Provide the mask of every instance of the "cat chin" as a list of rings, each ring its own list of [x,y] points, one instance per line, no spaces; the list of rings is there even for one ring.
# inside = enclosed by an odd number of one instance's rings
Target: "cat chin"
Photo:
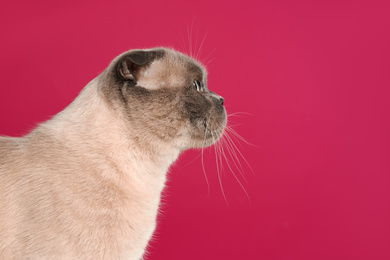
[[[209,133],[208,135],[202,137],[198,136],[192,138],[192,141],[190,145],[190,148],[205,148],[213,145],[218,142],[223,135],[224,134],[224,130],[222,131],[212,133],[214,134]]]

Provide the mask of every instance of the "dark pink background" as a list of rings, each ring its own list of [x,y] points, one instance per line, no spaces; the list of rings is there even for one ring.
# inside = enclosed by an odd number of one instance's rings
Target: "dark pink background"
[[[218,181],[214,149],[205,150],[205,168],[210,184],[209,190],[203,173],[199,150],[186,152],[172,168],[155,237],[149,249],[149,259],[291,259],[307,260],[364,259],[390,259],[390,32],[390,8],[384,1],[108,1],[8,1],[0,6],[0,134],[18,136],[28,132],[39,122],[46,120],[67,106],[87,83],[102,71],[115,56],[128,49],[158,46],[170,46],[182,51],[200,52],[200,60],[205,62],[209,70],[209,87],[225,97],[228,113],[246,112],[230,118],[237,132],[255,146],[236,142],[254,172],[241,160],[246,180],[235,170],[236,174],[249,196],[250,202],[225,162],[221,179],[226,197],[226,203]]]

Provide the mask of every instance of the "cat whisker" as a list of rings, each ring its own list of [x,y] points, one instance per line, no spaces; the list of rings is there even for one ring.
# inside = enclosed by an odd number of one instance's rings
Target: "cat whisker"
[[[243,173],[243,171],[244,171],[238,156],[236,152],[235,151],[235,147],[231,144],[232,140],[229,134],[228,127],[229,126],[226,126],[222,138],[221,138],[225,145],[227,149],[229,154],[232,159],[235,166],[238,170],[245,181],[247,182],[247,181]]]
[[[191,29],[191,34],[188,26],[188,23],[187,25],[187,34],[189,45],[189,56],[192,57],[192,34],[191,36],[192,32],[192,26]]]
[[[224,136],[224,140],[229,154],[232,159],[233,163],[237,170],[238,170],[245,181],[246,183],[247,181],[243,173],[243,168],[235,151],[234,150],[234,149],[229,142],[229,137],[227,132]]]
[[[229,161],[223,149],[222,148],[222,153],[229,168],[231,172],[235,178],[244,192],[250,204],[251,202],[250,198],[245,188],[239,179],[236,175],[234,171],[230,165]],[[245,181],[246,183],[247,181],[242,172],[237,166],[234,160],[233,159],[234,164],[241,174],[241,175]],[[228,150],[231,157],[231,154],[228,148]],[[230,146],[226,146],[228,147],[229,147]]]
[[[218,154],[221,167],[221,173],[225,172],[224,171],[222,156],[223,145],[222,144],[222,139],[219,139],[217,142],[217,146],[219,154]]]
[[[194,49],[195,60],[198,60],[197,51],[196,52],[198,40],[199,37],[198,36],[199,31],[197,27],[196,31],[196,35]]]
[[[252,168],[245,158],[242,154],[240,150],[238,148],[234,142],[230,137],[230,136],[227,135],[227,139],[231,145],[238,153],[245,162],[252,172],[253,174],[254,172]]]
[[[199,155],[198,155],[192,160],[183,166],[182,168],[184,168],[191,164],[198,159],[201,155],[200,153]]]
[[[209,59],[213,53],[216,49],[215,47],[208,55],[205,59],[204,62],[204,63],[207,67],[214,59],[209,60]]]
[[[234,146],[229,143],[231,142],[229,139],[228,132],[224,131],[220,128],[215,131],[216,132],[211,132],[214,144],[214,150],[216,159],[216,163],[218,179],[220,185],[221,191],[227,206],[229,206],[223,186],[222,181],[222,175],[224,171],[223,166],[223,158],[224,158],[229,169],[238,183],[241,188],[244,192],[249,202],[251,202],[249,195],[244,186],[240,180],[237,176],[230,162],[226,153],[225,154],[224,146],[226,146],[229,156],[233,159],[233,163],[236,168],[240,173],[242,177],[247,184],[247,181],[243,173],[243,170],[237,155],[234,150]],[[221,138],[216,142],[216,133],[222,131],[223,131]]]
[[[233,113],[227,115],[228,119],[229,117],[240,116],[245,115],[254,116],[253,114],[245,112],[237,112]]]
[[[190,51],[189,56],[197,60],[195,56],[194,57],[196,47],[197,45],[197,37],[195,40],[194,46],[193,43],[193,30],[195,18],[193,18],[190,29],[189,29],[187,24],[187,32],[188,36],[189,46]]]
[[[217,172],[219,182],[222,193],[223,196],[227,206],[229,205],[227,201],[227,200],[222,183],[221,174],[218,161],[218,157],[216,147],[216,145],[214,145],[214,149],[216,158],[216,162]],[[213,141],[215,144],[215,140],[213,132],[212,134],[211,132]]]
[[[235,123],[237,122],[230,121],[230,123],[232,122],[236,124],[230,124],[229,123],[229,127],[235,127],[245,125],[241,123]]]
[[[210,67],[210,65],[214,60],[214,58],[210,60],[208,60],[204,63],[206,67]]]
[[[226,130],[233,135],[233,137],[247,144],[248,145],[255,147],[259,147],[247,141],[232,128],[232,126],[227,126]]]
[[[202,41],[197,52],[196,59],[198,60],[200,57],[203,45],[207,35],[207,34],[206,32],[205,36],[204,36]]]
[[[208,197],[210,193],[210,186],[205,169],[204,164],[204,148],[206,140],[207,132],[208,128],[208,124],[206,124],[205,130],[203,144],[202,142],[201,155],[201,159],[203,171],[207,185],[208,189]],[[209,117],[207,121],[211,118]]]
[[[182,34],[181,33],[181,38],[182,50],[186,53],[188,53],[188,51],[186,47],[185,41]]]

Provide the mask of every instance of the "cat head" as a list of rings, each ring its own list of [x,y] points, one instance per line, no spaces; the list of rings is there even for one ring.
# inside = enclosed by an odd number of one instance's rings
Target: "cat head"
[[[109,83],[105,91],[105,95],[114,106],[120,109],[124,119],[129,122],[132,133],[138,138],[149,139],[156,138],[164,143],[174,144],[182,150],[198,147],[205,147],[211,145],[217,141],[223,133],[227,119],[223,98],[210,90],[207,83],[207,71],[203,66],[193,59],[183,54],[167,48],[156,48],[145,50],[131,50],[117,57],[110,66],[108,72]]]

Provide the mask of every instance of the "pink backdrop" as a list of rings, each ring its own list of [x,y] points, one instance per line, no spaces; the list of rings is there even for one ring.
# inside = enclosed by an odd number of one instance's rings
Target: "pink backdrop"
[[[223,96],[229,113],[244,112],[230,117],[236,131],[253,145],[235,142],[252,168],[253,173],[241,158],[243,177],[236,168],[234,172],[248,194],[249,200],[225,161],[221,178],[226,202],[220,187],[213,148],[205,151],[205,168],[210,188],[205,180],[199,151],[187,151],[172,168],[155,238],[149,248],[149,259],[189,260],[194,259],[297,259],[301,260],[358,259],[390,259],[390,65],[390,7],[384,1],[133,1],[8,1],[0,7],[0,134],[18,136],[26,133],[39,122],[46,120],[67,106],[77,95],[86,83],[100,73],[116,55],[128,49],[158,46],[170,46],[183,51],[200,52],[200,60],[206,63],[209,70],[209,87]]]

